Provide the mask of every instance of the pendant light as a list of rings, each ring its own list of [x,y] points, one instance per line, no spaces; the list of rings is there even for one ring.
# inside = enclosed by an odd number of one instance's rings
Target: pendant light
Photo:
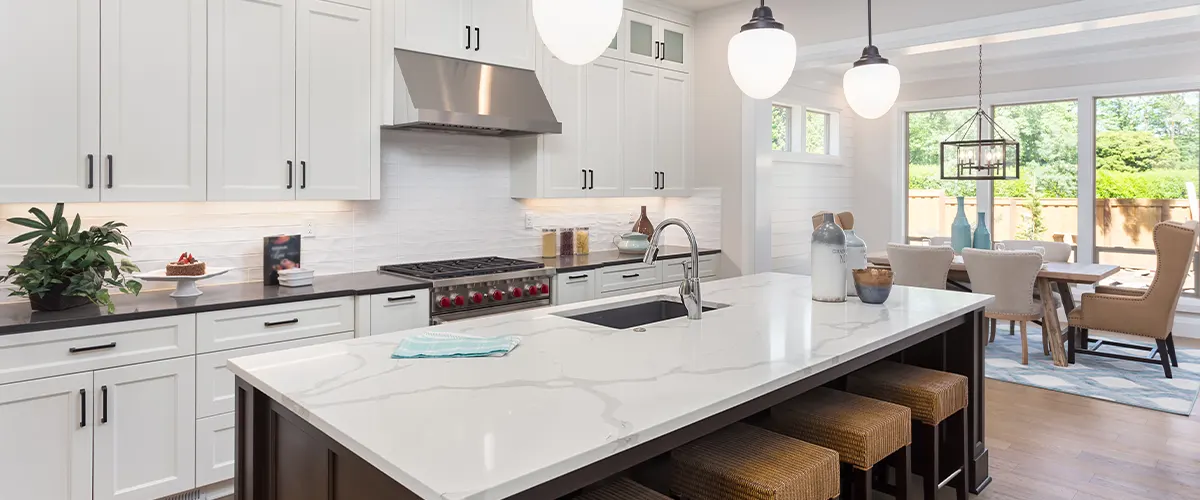
[[[979,45],[979,66],[978,109],[973,115],[941,143],[939,157],[940,167],[940,178],[946,180],[1012,180],[1020,178],[1020,143],[988,115],[983,106],[982,99],[983,72],[982,45]],[[991,130],[985,139],[985,121]]]
[[[765,5],[765,0],[760,0],[760,7],[754,10],[750,22],[742,26],[740,32],[732,37],[728,45],[728,63],[731,75],[738,86],[747,96],[756,99],[766,99],[775,95],[786,85],[792,74],[796,63],[796,42],[794,36],[784,30],[784,25],[776,21],[770,8]]]
[[[880,55],[878,48],[873,45],[872,20],[872,1],[868,0],[868,46],[863,50],[862,55],[844,75],[843,88],[846,99],[851,108],[860,116],[867,119],[876,119],[887,113],[896,102],[901,82],[899,71]]]
[[[543,42],[551,53],[561,61],[574,65],[584,65],[590,63],[603,54],[619,31],[623,12],[623,0],[533,0],[532,8],[535,24]]]

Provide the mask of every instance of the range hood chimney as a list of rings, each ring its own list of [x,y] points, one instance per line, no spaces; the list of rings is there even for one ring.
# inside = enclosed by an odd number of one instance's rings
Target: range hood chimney
[[[534,72],[527,70],[492,65],[406,50],[395,49],[394,123],[383,128],[425,130],[503,137],[511,137],[542,134],[560,134],[562,129]]]

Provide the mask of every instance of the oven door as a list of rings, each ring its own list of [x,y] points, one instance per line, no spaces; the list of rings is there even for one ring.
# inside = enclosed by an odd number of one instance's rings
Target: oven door
[[[431,324],[435,325],[458,321],[511,312],[551,306],[551,299],[542,299],[544,300],[532,301],[502,305],[454,313],[450,313],[438,314],[431,317]]]

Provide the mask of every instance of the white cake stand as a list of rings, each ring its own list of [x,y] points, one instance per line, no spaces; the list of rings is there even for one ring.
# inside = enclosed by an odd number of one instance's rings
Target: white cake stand
[[[209,267],[205,275],[191,276],[167,276],[165,269],[145,273],[135,274],[133,278],[145,281],[176,282],[176,290],[169,295],[172,297],[179,298],[196,297],[203,293],[196,285],[197,281],[221,275],[229,272],[232,268],[215,268]]]

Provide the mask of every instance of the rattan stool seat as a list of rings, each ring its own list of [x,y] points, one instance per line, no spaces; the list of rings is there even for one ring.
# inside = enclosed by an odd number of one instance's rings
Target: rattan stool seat
[[[628,478],[619,478],[594,489],[588,490],[574,497],[575,500],[671,500],[666,496],[661,494]]]
[[[909,408],[912,413],[912,418],[928,425],[936,425],[968,405],[968,380],[965,376],[887,361],[882,361],[851,374],[848,378],[847,390],[852,393],[901,405]]]
[[[743,423],[737,423],[687,444],[671,452],[671,491],[686,500],[828,500],[839,496],[838,454],[834,451]]]
[[[792,437],[837,451],[842,461],[863,469],[868,469],[893,453],[911,443],[911,412],[907,407],[823,387],[808,392],[772,408],[766,424],[769,429]]]

